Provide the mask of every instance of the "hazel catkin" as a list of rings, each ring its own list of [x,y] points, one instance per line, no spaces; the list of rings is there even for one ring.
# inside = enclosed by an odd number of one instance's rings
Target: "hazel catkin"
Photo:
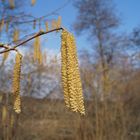
[[[36,61],[40,64],[44,63],[43,62],[43,58],[41,50],[40,39],[41,38],[37,37],[35,38],[34,47],[34,61]]]
[[[14,103],[14,109],[16,113],[20,113],[21,111],[21,107],[20,92],[20,79],[21,69],[22,55],[18,52],[16,55],[14,68],[13,75],[13,89]]]
[[[75,43],[74,36],[72,35],[68,32],[64,30],[62,32],[61,40],[62,38],[61,45],[61,60],[62,64],[61,67],[62,83],[64,94],[64,98],[66,106],[70,108],[71,110],[75,112],[79,112],[81,114],[85,114],[84,103],[83,99],[82,86],[80,76],[79,68],[78,64],[78,60],[76,51],[76,47]]]

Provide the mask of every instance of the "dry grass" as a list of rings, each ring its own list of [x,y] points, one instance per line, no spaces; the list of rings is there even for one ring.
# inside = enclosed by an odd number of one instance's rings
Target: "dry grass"
[[[104,117],[104,103],[99,101],[98,102],[98,111],[97,113],[98,117],[97,119],[95,105],[93,101],[86,102],[86,107],[87,111],[85,117],[82,117],[78,114],[68,111],[64,104],[64,101],[58,100],[41,99],[25,98],[25,96],[22,100],[22,112],[19,117],[18,125],[14,129],[16,137],[12,139],[23,140],[79,140],[90,140],[94,139],[99,140],[138,140],[140,137],[139,133],[140,129],[140,125],[139,113],[136,106],[131,106],[127,103],[122,105],[119,103],[108,101],[107,104],[107,109]],[[131,102],[128,103],[133,103],[132,99]],[[98,122],[98,127],[96,126]],[[136,104],[136,98],[135,101]]]

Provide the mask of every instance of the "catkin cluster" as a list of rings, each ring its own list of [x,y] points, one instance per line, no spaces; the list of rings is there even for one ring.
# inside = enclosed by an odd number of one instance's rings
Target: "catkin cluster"
[[[58,20],[52,20],[51,27],[52,25],[52,29],[59,28],[61,27],[61,15],[60,17],[59,15]]]
[[[62,83],[64,95],[65,105],[73,111],[78,112],[81,114],[85,114],[85,111],[83,98],[82,87],[81,82],[79,69],[78,65],[78,61],[76,49],[75,40],[73,35],[72,35],[68,32],[64,30],[62,31],[61,42],[61,67]]]
[[[13,75],[13,88],[14,102],[14,109],[16,113],[20,113],[21,111],[21,107],[20,92],[20,77],[21,69],[22,55],[19,53],[17,53],[16,56],[14,68]]]

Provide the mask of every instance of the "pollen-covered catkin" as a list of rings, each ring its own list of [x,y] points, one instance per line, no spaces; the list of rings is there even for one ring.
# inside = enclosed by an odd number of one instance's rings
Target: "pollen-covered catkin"
[[[51,27],[52,25],[52,29],[59,28],[61,27],[61,15],[60,17],[59,15],[58,20],[52,20]]]
[[[35,38],[34,47],[34,61],[36,61],[40,64],[44,63],[43,62],[42,53],[41,51],[40,38],[38,37]]]
[[[78,60],[76,52],[76,47],[74,37],[68,32],[64,30],[62,32],[62,38],[61,36],[62,41],[61,45],[61,59],[62,63],[61,68],[62,80],[62,84],[64,92],[64,97],[66,105],[67,106],[73,111],[78,112],[81,114],[85,114],[84,103],[83,99],[82,86],[81,82],[79,69],[78,64]]]
[[[13,89],[14,103],[14,109],[16,113],[20,113],[21,111],[21,107],[20,92],[20,78],[21,70],[22,56],[19,52],[17,52],[15,62],[13,74]]]
[[[2,62],[4,65],[4,63],[7,59],[9,55],[9,50],[7,53],[6,51],[3,55],[3,59]]]
[[[64,95],[65,105],[68,107],[70,107],[70,99],[68,87],[67,71],[67,51],[66,46],[67,32],[63,31],[62,30],[61,43],[61,71],[62,83]]]
[[[72,45],[71,43],[71,46],[74,59],[73,63],[74,61],[75,75],[76,82],[75,86],[77,94],[76,93],[77,97],[78,110],[81,114],[85,114],[84,102],[82,90],[82,85],[81,81],[79,68],[78,63],[78,59],[77,55],[76,46],[75,39],[73,35],[70,35]]]

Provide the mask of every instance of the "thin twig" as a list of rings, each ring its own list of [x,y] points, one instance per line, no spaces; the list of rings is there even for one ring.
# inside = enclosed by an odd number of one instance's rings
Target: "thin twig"
[[[22,22],[17,22],[16,20],[16,23],[20,24],[31,23],[35,21],[37,21],[45,18],[56,14],[56,13],[65,7],[71,0],[67,0],[64,4],[52,11],[47,14],[40,17],[34,17],[32,16],[30,17],[34,19],[24,21]],[[11,21],[9,20],[5,20],[5,23],[9,23]],[[15,19],[20,18],[21,18],[21,16],[19,17],[15,17]],[[26,16],[25,14],[24,16]],[[0,21],[1,23],[1,19]],[[28,15],[27,14],[27,16],[28,16]]]

